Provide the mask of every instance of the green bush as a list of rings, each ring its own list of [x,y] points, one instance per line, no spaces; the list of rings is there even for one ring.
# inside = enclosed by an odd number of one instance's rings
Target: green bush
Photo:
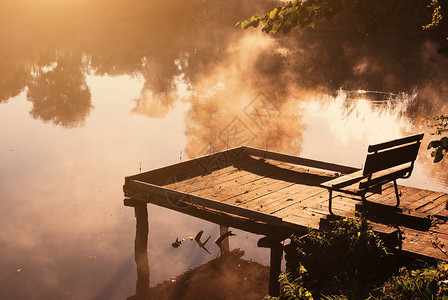
[[[373,300],[394,299],[448,299],[448,264],[440,263],[436,266],[426,266],[422,268],[411,269],[411,266],[398,268],[396,257],[388,252],[379,238],[371,229],[366,222],[352,219],[343,219],[330,222],[330,231],[316,231],[312,230],[306,235],[301,237],[291,236],[291,243],[285,247],[288,271],[281,274],[279,280],[281,287],[281,294],[279,298],[268,296],[264,299],[298,299],[302,300],[319,299],[333,300],[352,299],[369,299]]]
[[[280,282],[282,287],[281,294],[282,299],[311,299],[311,294],[314,298],[333,299],[355,299],[367,297],[370,290],[379,285],[374,285],[383,282],[384,274],[391,274],[393,264],[390,263],[390,256],[382,242],[369,227],[366,222],[352,219],[343,219],[330,222],[330,231],[318,231],[312,230],[305,236],[300,237],[296,236],[291,236],[291,243],[285,251],[288,251],[286,256],[288,272],[280,277]]]
[[[409,270],[406,268],[401,268],[399,274],[390,278],[383,286],[371,292],[372,299],[444,299],[448,299],[448,265],[445,263],[439,263],[437,267],[430,267],[413,270]]]

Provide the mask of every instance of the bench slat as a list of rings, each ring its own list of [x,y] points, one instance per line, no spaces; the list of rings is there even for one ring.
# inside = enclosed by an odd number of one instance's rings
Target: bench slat
[[[374,186],[395,180],[401,178],[402,178],[412,172],[413,167],[411,166],[406,166],[404,167],[391,169],[378,172],[369,180],[362,180],[359,184],[359,189],[367,189]]]
[[[338,188],[352,184],[358,182],[362,179],[366,177],[362,175],[362,170],[358,171],[350,174],[338,177],[329,181],[324,182],[320,185],[327,188]]]
[[[347,191],[351,193],[361,193],[365,190],[391,181],[392,180],[402,177],[408,173],[413,170],[409,167],[403,167],[401,168],[396,168],[382,171],[375,173],[373,177],[369,180],[363,176],[361,171],[339,177],[329,181],[322,183],[321,186],[326,188],[333,189],[337,191]]]
[[[424,134],[422,133],[423,134],[419,134],[403,138],[397,139],[390,141],[377,144],[373,145],[368,146],[368,152],[375,152],[388,148],[394,147],[396,146],[405,144],[419,141],[423,138]]]
[[[401,147],[395,148],[381,152],[369,154],[367,156],[364,168],[363,174],[367,175],[383,170],[393,167],[408,163],[412,163],[416,159],[420,145],[420,142],[408,145]]]

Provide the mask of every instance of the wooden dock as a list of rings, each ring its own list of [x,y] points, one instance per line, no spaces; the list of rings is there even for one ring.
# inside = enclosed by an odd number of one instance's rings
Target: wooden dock
[[[128,177],[125,180],[124,191],[128,204],[133,201],[151,203],[214,222],[223,226],[232,227],[267,236],[269,241],[266,246],[276,245],[292,233],[307,233],[309,228],[321,230],[330,218],[328,208],[328,191],[319,185],[342,174],[349,174],[358,170],[354,168],[267,151],[246,147],[240,147]],[[375,231],[385,236],[401,238],[401,243],[396,245],[397,253],[428,260],[448,260],[444,245],[448,245],[448,212],[446,205],[448,198],[447,194],[403,186],[399,186],[400,196],[400,208],[392,208],[396,201],[393,184],[383,186],[382,193],[371,195],[366,199],[376,204],[369,207],[363,207],[360,201],[354,200],[349,195],[334,193],[332,208],[334,215],[345,217],[356,217],[359,211],[366,211]],[[260,246],[266,243],[260,241]]]

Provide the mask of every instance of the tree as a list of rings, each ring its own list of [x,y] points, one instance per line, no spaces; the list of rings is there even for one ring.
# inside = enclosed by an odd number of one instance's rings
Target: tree
[[[287,33],[295,27],[314,29],[319,24],[327,22],[335,22],[342,25],[356,25],[361,33],[368,34],[382,28],[412,30],[441,30],[445,36],[448,25],[448,0],[397,0],[393,1],[383,0],[335,0],[331,1],[325,0],[295,0],[285,5],[277,7],[262,16],[253,15],[251,19],[236,23],[235,27],[246,29],[252,27],[256,28],[263,23],[261,30],[266,33]],[[448,138],[444,137],[438,140],[434,140],[429,143],[428,149],[434,149],[432,153],[435,162],[440,162],[448,153]],[[448,131],[448,116],[442,115],[433,118],[434,124],[429,126],[437,128],[435,134],[439,136]],[[448,52],[448,36],[436,52],[441,53]]]
[[[435,163],[442,161],[444,157],[448,155],[448,137],[445,136],[440,139],[436,140],[432,140],[428,145],[428,149],[434,149],[431,154],[434,159]],[[444,133],[448,132],[448,115],[441,115],[432,118],[433,123],[428,126],[437,129],[431,134],[439,136]]]
[[[250,20],[239,22],[234,26],[244,29],[251,27],[257,28],[260,24],[264,24],[261,31],[268,33],[276,33],[278,32],[287,33],[293,28],[298,26],[302,28],[315,28],[318,24],[336,19],[358,26],[360,32],[367,34],[376,30],[382,27],[394,27],[397,25],[413,25],[414,21],[423,22],[419,27],[424,30],[434,29],[442,25],[448,24],[447,19],[447,5],[446,0],[398,0],[394,1],[382,0],[374,0],[370,1],[362,0],[295,0],[285,5],[275,8],[261,17],[256,15],[252,16]]]

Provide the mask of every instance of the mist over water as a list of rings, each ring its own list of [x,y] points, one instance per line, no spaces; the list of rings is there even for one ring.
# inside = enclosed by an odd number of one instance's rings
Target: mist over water
[[[403,184],[447,192],[447,161],[434,165],[425,146],[431,138],[425,118],[447,112],[448,58],[437,53],[441,38],[434,35],[382,32],[365,37],[351,29],[325,26],[314,31],[294,30],[287,35],[267,35],[255,30],[240,31],[232,27],[236,22],[274,7],[276,3],[253,1],[186,1],[157,2],[137,1],[131,5],[123,1],[0,1],[0,196],[0,294],[12,299],[123,299],[135,294],[136,270],[134,258],[135,219],[133,209],[122,205],[124,177],[213,152],[245,145],[362,168],[368,144],[421,132],[426,134],[413,176]],[[201,230],[213,239],[220,233],[217,225],[151,205],[149,209],[149,248],[150,286],[154,287],[216,258],[219,249],[210,248],[211,256],[193,243],[186,243],[177,249],[170,246],[176,239],[194,235]],[[259,237],[239,231],[230,241],[230,246],[244,251],[243,259],[269,265],[268,250],[255,247]],[[248,288],[258,292],[254,299],[268,293],[258,289],[259,283],[248,278]]]

